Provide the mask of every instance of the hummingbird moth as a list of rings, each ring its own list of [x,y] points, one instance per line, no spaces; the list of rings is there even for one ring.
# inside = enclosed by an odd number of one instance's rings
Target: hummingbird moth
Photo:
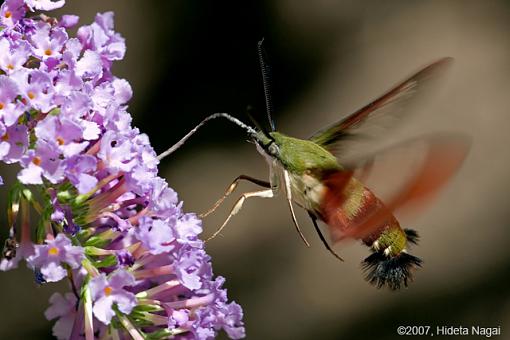
[[[332,244],[347,239],[361,240],[372,252],[362,263],[367,281],[380,288],[385,286],[393,290],[406,287],[412,279],[413,271],[422,264],[422,260],[408,253],[409,244],[417,244],[419,234],[411,229],[403,229],[394,215],[395,211],[414,206],[419,208],[438,191],[459,168],[467,154],[469,143],[465,137],[455,134],[436,134],[409,140],[370,155],[358,156],[355,161],[344,159],[345,152],[363,133],[363,129],[387,117],[399,118],[407,114],[406,105],[452,63],[452,58],[443,58],[425,67],[367,105],[305,139],[299,139],[276,131],[273,119],[269,78],[270,70],[265,58],[261,40],[258,46],[270,131],[257,124],[255,128],[226,113],[216,113],[206,118],[177,143],[158,157],[160,159],[175,151],[192,135],[210,119],[225,118],[244,129],[260,154],[265,158],[269,166],[269,182],[245,175],[238,176],[227,189],[224,195],[201,218],[213,213],[236,188],[241,180],[251,182],[264,189],[242,194],[234,205],[225,221],[207,241],[218,235],[229,222],[241,209],[246,200],[253,197],[272,198],[283,192],[296,230],[305,244],[309,245],[301,230],[294,211],[294,203],[306,210],[320,239],[328,251],[339,260],[344,260],[332,249],[316,222],[321,221],[327,226]],[[384,201],[370,188],[362,180],[372,171],[375,160],[381,155],[390,154],[402,146],[411,147],[421,145],[422,159],[410,178],[406,178],[404,183]],[[399,176],[399,164],[392,164],[394,178]]]

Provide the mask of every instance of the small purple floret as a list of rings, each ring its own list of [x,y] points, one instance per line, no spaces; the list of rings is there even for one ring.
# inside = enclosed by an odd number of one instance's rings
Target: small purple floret
[[[81,247],[73,246],[70,239],[61,233],[53,240],[49,240],[43,245],[35,245],[34,248],[35,253],[26,260],[34,268],[38,268],[46,282],[57,282],[66,276],[67,272],[63,266],[63,264],[67,264],[72,268],[78,268],[84,258],[83,250]]]
[[[133,275],[124,270],[118,270],[107,276],[103,274],[91,280],[90,287],[94,304],[93,311],[96,318],[105,324],[109,324],[115,313],[112,307],[114,303],[122,313],[129,314],[136,305],[136,299],[133,293],[126,290],[125,287],[133,286],[135,282]]]

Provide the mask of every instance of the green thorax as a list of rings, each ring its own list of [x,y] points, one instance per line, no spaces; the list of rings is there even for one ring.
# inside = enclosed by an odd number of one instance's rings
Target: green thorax
[[[275,156],[283,166],[287,170],[291,173],[297,175],[303,175],[307,170],[321,173],[336,170],[341,170],[341,167],[338,163],[334,155],[319,145],[311,141],[290,137],[278,132],[270,132],[271,137],[273,137],[275,143],[279,148],[279,153]]]

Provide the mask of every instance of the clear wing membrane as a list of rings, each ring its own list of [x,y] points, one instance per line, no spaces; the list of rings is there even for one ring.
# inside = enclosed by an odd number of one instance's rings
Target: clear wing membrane
[[[364,172],[366,167],[371,168],[375,167],[374,175],[376,181],[370,181],[370,176],[365,184],[377,196],[383,199],[384,208],[369,216],[348,231],[342,238],[360,238],[368,235],[383,221],[396,212],[414,215],[423,209],[460,168],[470,148],[471,140],[463,134],[442,134],[438,133],[404,141],[352,162],[346,165],[345,171],[359,179],[358,174]],[[412,161],[415,165],[410,167]],[[381,176],[385,180],[381,182]],[[419,154],[420,158],[414,157]],[[407,172],[403,169],[409,168]]]
[[[409,112],[411,104],[434,84],[434,80],[438,78],[453,62],[453,58],[445,57],[427,66],[407,79],[397,85],[380,97],[353,113],[314,134],[310,140],[324,147],[337,155],[348,149],[347,145],[349,141],[358,137],[365,137],[371,135],[370,130],[377,129],[386,128],[395,124],[398,119]]]

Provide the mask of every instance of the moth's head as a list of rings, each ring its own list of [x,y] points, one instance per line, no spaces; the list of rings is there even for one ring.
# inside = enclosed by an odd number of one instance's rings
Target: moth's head
[[[257,150],[263,155],[267,157],[274,158],[278,158],[280,151],[280,139],[279,136],[281,135],[276,132],[270,132],[258,131],[256,134],[252,135],[252,141],[257,145]]]

